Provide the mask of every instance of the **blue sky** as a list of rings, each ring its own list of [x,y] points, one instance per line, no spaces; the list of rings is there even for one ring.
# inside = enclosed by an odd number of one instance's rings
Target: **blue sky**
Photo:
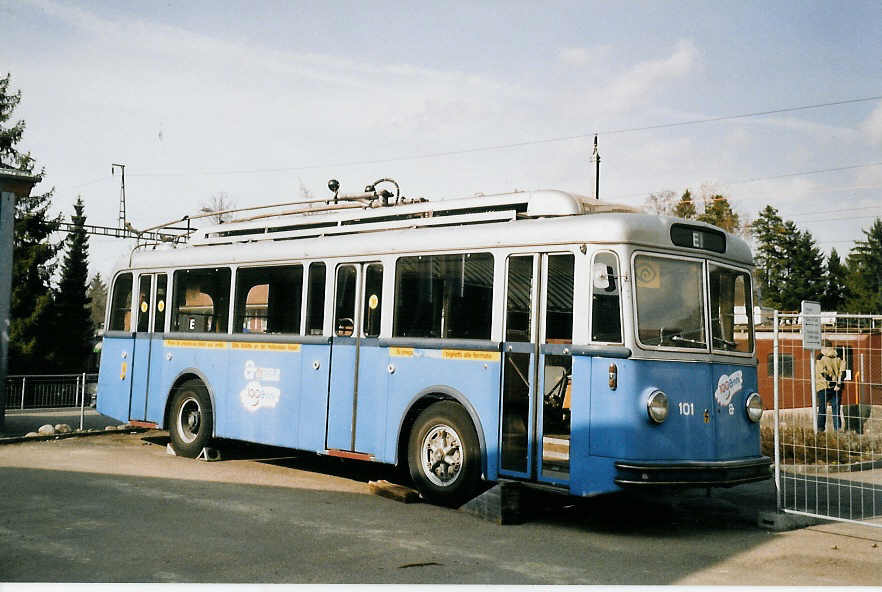
[[[558,188],[591,194],[590,133],[762,111],[882,95],[882,5],[877,2],[466,2],[441,4],[390,2],[56,2],[45,0],[0,0],[1,70],[11,72],[24,97],[17,115],[28,122],[24,143],[47,169],[46,184],[56,186],[55,207],[68,213],[78,193],[83,196],[91,223],[113,225],[117,219],[118,177],[110,176],[110,162],[127,163],[128,216],[136,227],[146,227],[194,212],[214,194],[226,191],[239,206],[298,199],[302,186],[322,197],[329,177],[341,179],[344,190],[356,191],[375,178],[394,176],[408,195],[441,198],[520,189]],[[768,202],[813,234],[824,252],[834,246],[842,255],[882,211],[882,165],[864,166],[835,172],[781,177],[792,173],[882,163],[882,100],[752,118],[600,136],[603,198],[639,205],[656,190],[721,191],[744,216],[753,217]],[[92,269],[106,274],[123,245],[110,239],[92,238]],[[438,157],[351,164],[580,135],[584,138]]]

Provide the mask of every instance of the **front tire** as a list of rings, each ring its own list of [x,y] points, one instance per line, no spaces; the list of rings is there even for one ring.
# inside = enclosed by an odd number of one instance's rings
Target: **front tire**
[[[172,402],[169,420],[169,431],[172,447],[177,455],[190,458],[196,458],[205,446],[210,442],[213,429],[213,418],[210,398],[204,384],[195,378],[183,383],[177,390]]]
[[[480,448],[476,432],[470,418],[462,406],[449,400],[432,404],[418,415],[410,434],[408,452],[408,464],[411,477],[424,498],[434,503],[452,507],[460,505],[472,497],[477,489],[480,478]]]

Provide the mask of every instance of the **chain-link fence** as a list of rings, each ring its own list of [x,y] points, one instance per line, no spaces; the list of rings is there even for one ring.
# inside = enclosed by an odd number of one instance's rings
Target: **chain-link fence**
[[[803,346],[802,317],[796,313],[776,313],[770,331],[759,328],[757,334],[760,387],[765,400],[773,402],[774,412],[773,426],[766,425],[762,431],[765,454],[774,454],[780,510],[835,520],[854,521],[882,527],[882,316],[821,313],[822,348],[806,350]]]
[[[33,375],[13,375],[7,376],[5,385],[6,399],[5,409],[24,409],[92,406],[96,394],[98,375],[94,373],[82,373],[80,374]]]

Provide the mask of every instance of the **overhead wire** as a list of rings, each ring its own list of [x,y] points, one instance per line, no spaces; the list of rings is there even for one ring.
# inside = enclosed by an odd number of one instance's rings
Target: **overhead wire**
[[[200,175],[256,174],[290,172],[324,168],[336,168],[390,163],[443,157],[561,142],[590,138],[596,134],[606,136],[742,119],[837,106],[882,100],[882,95],[834,101],[722,116],[713,117],[635,127],[601,130],[587,133],[468,148],[378,159],[304,165],[289,167],[188,171],[154,172],[130,172],[129,177],[166,177]],[[103,178],[73,186],[77,188],[102,181],[107,178]]]

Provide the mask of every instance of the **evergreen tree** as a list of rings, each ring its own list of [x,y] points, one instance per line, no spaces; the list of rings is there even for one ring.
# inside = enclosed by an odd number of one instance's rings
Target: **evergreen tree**
[[[99,273],[97,273],[90,282],[86,293],[87,297],[90,301],[90,313],[93,324],[97,329],[103,328],[105,316],[107,297],[107,287]]]
[[[13,245],[13,261],[9,337],[9,369],[10,373],[43,372],[53,369],[53,344],[59,339],[53,328],[54,311],[50,280],[54,267],[54,258],[59,247],[50,241],[50,234],[57,230],[61,217],[49,218],[48,211],[54,189],[43,194],[20,197],[16,200]],[[20,152],[17,148],[25,128],[25,122],[20,120],[11,125],[7,125],[21,99],[21,90],[13,93],[9,90],[11,76],[8,74],[0,80],[0,166],[42,176],[44,170],[36,171],[36,163],[30,153]]]
[[[74,229],[68,233],[65,243],[66,249],[56,301],[58,334],[65,337],[58,343],[56,359],[58,369],[69,372],[80,372],[85,369],[88,356],[92,349],[92,341],[94,334],[94,327],[91,316],[90,300],[87,295],[88,263],[88,236],[84,228],[85,220],[83,199],[79,197],[74,206],[75,214],[72,218]]]
[[[704,202],[704,212],[696,217],[697,220],[718,226],[729,232],[738,232],[740,229],[740,217],[732,208],[727,198],[720,194],[715,194],[705,198]]]
[[[827,259],[826,267],[825,288],[824,293],[821,299],[822,310],[829,311],[845,311],[846,303],[850,296],[851,291],[849,286],[848,269],[843,265],[839,256],[834,247]]]
[[[825,286],[824,259],[820,250],[816,245],[813,237],[809,231],[800,231],[791,220],[784,223],[784,230],[782,243],[785,260],[785,271],[783,284],[780,291],[780,308],[784,310],[800,310],[801,300],[812,300],[819,301],[824,294]]]
[[[761,294],[760,305],[776,308],[780,308],[781,297],[780,292],[783,280],[785,258],[782,247],[782,241],[784,230],[784,222],[774,207],[767,205],[760,213],[758,217],[751,226],[751,233],[757,244],[754,257],[756,268],[757,281]]]
[[[688,219],[695,219],[697,214],[690,190],[686,189],[677,203],[674,207],[673,214],[678,217]]]
[[[852,289],[852,293],[847,302],[847,308],[848,312],[868,314],[877,314],[882,313],[882,219],[876,218],[873,224],[869,230],[864,230],[865,240],[857,242],[849,255],[847,261]]]

